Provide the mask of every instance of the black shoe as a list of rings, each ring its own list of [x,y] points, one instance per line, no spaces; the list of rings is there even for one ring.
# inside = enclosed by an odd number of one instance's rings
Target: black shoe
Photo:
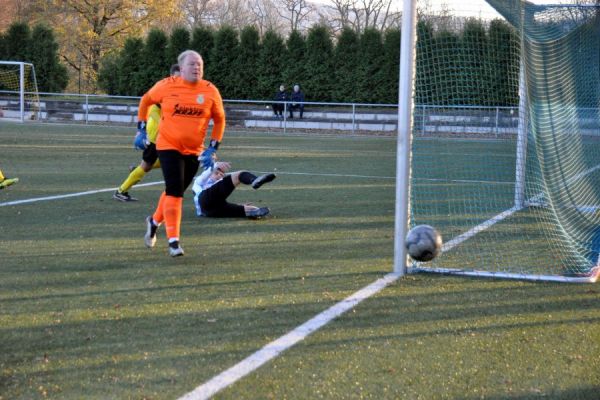
[[[259,188],[264,184],[272,181],[276,178],[276,174],[271,173],[269,174],[262,175],[256,178],[251,184],[254,189],[258,189]]]
[[[258,219],[263,217],[269,214],[271,212],[270,211],[268,207],[262,207],[260,208],[247,211],[246,212],[246,216],[250,219]]]
[[[137,201],[137,198],[135,198],[129,195],[128,192],[121,192],[118,190],[113,194],[113,198],[120,201],[124,202],[128,202]]]

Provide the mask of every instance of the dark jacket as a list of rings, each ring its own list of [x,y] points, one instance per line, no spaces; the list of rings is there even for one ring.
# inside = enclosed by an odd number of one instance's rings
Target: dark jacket
[[[294,103],[300,103],[305,101],[305,97],[303,92],[300,90],[297,92],[292,92],[291,95],[291,102]],[[297,104],[293,104],[291,105],[295,105]]]
[[[273,100],[276,101],[288,101],[289,99],[288,94],[284,91],[277,91]]]

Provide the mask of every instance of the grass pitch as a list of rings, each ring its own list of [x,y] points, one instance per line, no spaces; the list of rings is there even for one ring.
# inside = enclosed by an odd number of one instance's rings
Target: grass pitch
[[[176,259],[168,258],[163,230],[155,250],[143,247],[144,217],[152,212],[163,185],[134,186],[131,192],[141,201],[124,204],[111,199],[113,189],[126,177],[128,164],[139,162],[140,153],[131,150],[132,131],[121,128],[56,126],[0,123],[0,165],[6,176],[19,176],[20,183],[0,192],[0,399],[176,399],[333,305],[391,271],[393,254],[395,139],[382,137],[290,136],[228,132],[218,155],[236,168],[260,172],[276,171],[279,178],[257,191],[240,187],[231,200],[271,207],[273,217],[259,221],[196,219],[189,190],[183,206],[182,243],[187,255]],[[365,301],[259,369],[215,395],[220,399],[497,399],[512,398],[597,399],[600,388],[600,286],[472,279],[423,274],[405,277]],[[19,201],[91,191],[86,195],[18,204]],[[152,171],[143,183],[160,182],[160,171]]]

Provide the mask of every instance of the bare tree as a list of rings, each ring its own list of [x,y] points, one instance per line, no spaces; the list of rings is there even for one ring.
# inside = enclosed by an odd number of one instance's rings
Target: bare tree
[[[182,7],[185,18],[186,24],[191,28],[192,28],[198,25],[208,25],[209,19],[212,14],[214,9],[216,5],[214,0],[182,0]]]
[[[221,4],[213,14],[214,25],[220,26],[227,25],[234,27],[241,27],[249,25],[253,23],[253,18],[247,6],[247,0],[221,0],[217,2]]]
[[[219,27],[225,25],[240,27],[255,23],[253,15],[245,0],[182,0],[182,7],[184,11],[187,25],[192,28],[198,25],[212,26]]]
[[[331,19],[333,31],[337,31],[346,26],[353,26],[350,16],[350,12],[351,2],[347,0],[331,0],[332,5],[334,6],[330,7],[334,11],[333,15],[335,16]],[[321,19],[328,19],[326,15]]]
[[[385,29],[391,26],[400,26],[400,11],[392,9],[393,0],[330,0],[331,4],[330,9],[334,10],[336,15],[332,20],[334,29],[337,30],[344,26],[349,26],[358,32],[362,32],[367,28],[372,28]]]
[[[306,19],[309,14],[314,10],[313,6],[305,0],[277,0],[278,5],[279,5],[286,11],[279,11],[279,16],[289,23],[290,31],[300,30],[302,22]]]
[[[359,31],[369,28],[377,28],[384,29],[388,27],[388,22],[391,18],[391,10],[392,0],[363,0],[359,1],[353,1],[354,4],[352,10],[356,18],[357,23],[357,27]]]
[[[284,31],[284,24],[279,17],[276,5],[274,4],[272,0],[250,0],[248,3],[248,7],[253,16],[254,25],[262,36],[266,32],[270,30],[278,32]]]

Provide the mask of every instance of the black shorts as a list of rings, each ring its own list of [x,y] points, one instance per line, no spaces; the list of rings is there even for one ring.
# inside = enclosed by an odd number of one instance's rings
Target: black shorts
[[[165,191],[167,195],[175,197],[183,197],[183,194],[192,181],[198,170],[199,162],[196,155],[184,155],[175,150],[159,150],[158,154],[165,183]]]
[[[145,162],[152,166],[156,161],[158,158],[158,154],[157,152],[155,143],[150,143],[143,152],[142,159]]]
[[[200,205],[203,215],[214,218],[238,218],[246,216],[244,208],[245,206],[227,202],[226,200],[235,189],[235,186],[230,175],[226,175],[223,179],[207,189],[202,191],[200,195]]]

